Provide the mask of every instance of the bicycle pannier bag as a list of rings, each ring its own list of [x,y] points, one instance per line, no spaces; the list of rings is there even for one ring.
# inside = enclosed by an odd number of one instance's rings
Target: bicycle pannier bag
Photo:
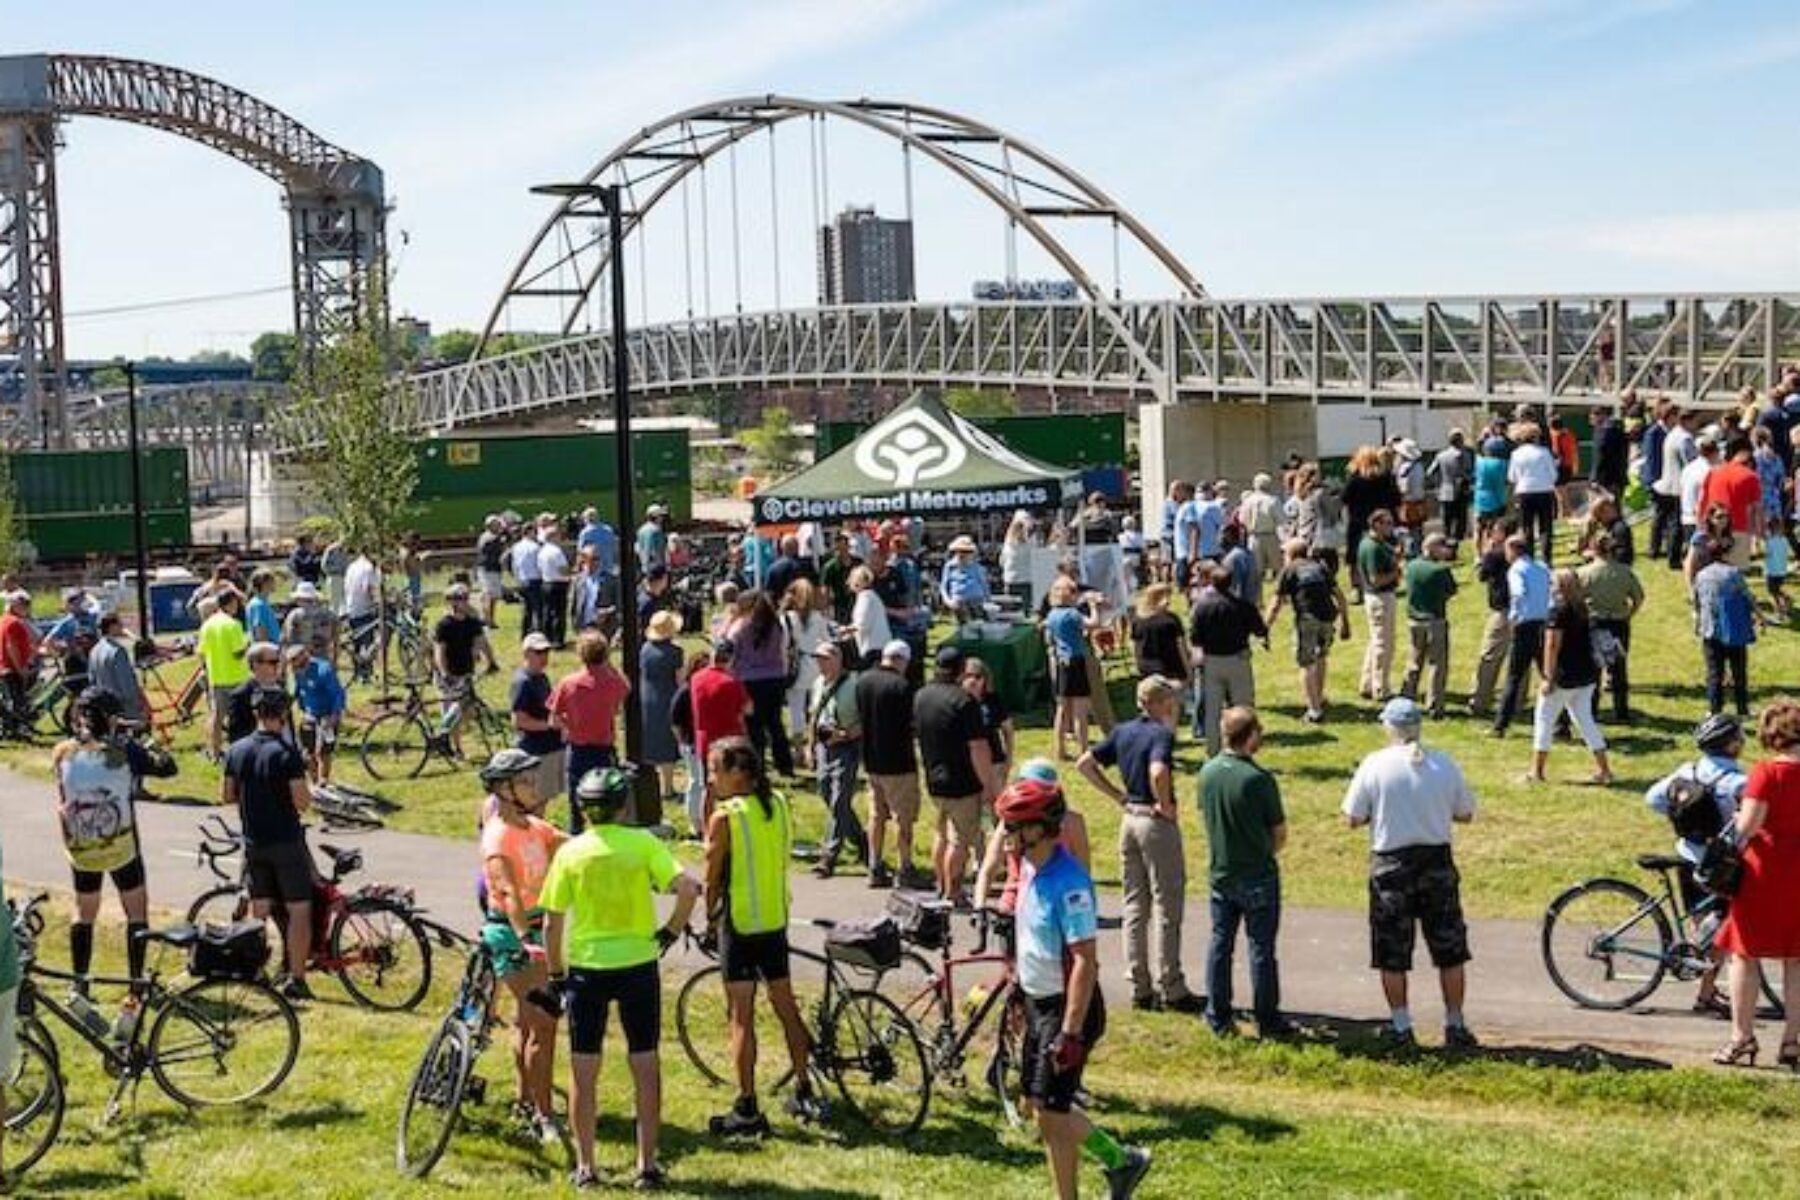
[[[921,948],[933,950],[941,949],[948,943],[952,905],[930,893],[917,891],[895,891],[890,894],[886,905],[888,915],[894,918],[903,939]]]
[[[1713,785],[1691,776],[1680,776],[1670,782],[1667,792],[1669,818],[1677,836],[1690,841],[1704,844],[1724,830],[1725,822]]]
[[[1734,896],[1742,884],[1744,869],[1741,851],[1732,835],[1728,833],[1712,838],[1706,845],[1700,862],[1695,868],[1695,879],[1710,893],[1722,897]]]
[[[201,926],[196,939],[189,948],[188,972],[195,977],[209,979],[251,980],[258,977],[270,954],[263,922],[251,919],[222,925],[206,924]]]
[[[885,916],[871,921],[841,922],[827,932],[825,942],[826,954],[830,959],[851,966],[879,972],[891,970],[899,965],[901,952],[900,932],[893,919]]]

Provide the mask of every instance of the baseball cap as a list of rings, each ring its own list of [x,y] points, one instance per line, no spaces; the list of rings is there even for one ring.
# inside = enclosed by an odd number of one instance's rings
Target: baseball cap
[[[944,670],[960,669],[967,659],[966,653],[959,647],[954,644],[946,644],[937,650],[934,661],[937,667]]]
[[[298,601],[305,600],[316,600],[320,597],[317,587],[309,582],[303,581],[295,585],[292,595],[294,600]]]
[[[906,662],[910,662],[912,655],[911,647],[907,642],[901,639],[889,640],[883,648],[882,655],[883,660],[891,659]]]
[[[1415,701],[1402,695],[1389,700],[1383,708],[1379,716],[1380,723],[1387,726],[1415,726],[1422,723],[1424,714]]]
[[[551,648],[551,644],[548,638],[543,634],[534,632],[526,636],[521,643],[521,650],[529,652],[548,652]]]

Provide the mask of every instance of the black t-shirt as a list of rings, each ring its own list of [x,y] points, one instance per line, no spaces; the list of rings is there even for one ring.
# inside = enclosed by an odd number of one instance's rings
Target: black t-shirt
[[[979,704],[957,684],[934,681],[923,686],[914,697],[913,710],[928,794],[947,799],[969,796],[983,791],[983,782],[976,772],[969,746],[970,741],[986,740],[986,730]]]
[[[297,581],[318,584],[323,576],[321,556],[316,550],[296,548],[292,553],[290,559],[290,570]]]
[[[1012,716],[1002,697],[990,689],[986,697],[977,702],[989,743],[993,760],[998,766],[1008,762],[1003,726]]]
[[[502,569],[507,544],[503,536],[485,530],[478,538],[476,543],[477,565],[480,570],[499,573]]]
[[[301,822],[292,802],[291,782],[305,777],[305,766],[299,751],[281,736],[260,730],[232,744],[225,757],[224,773],[237,782],[239,815],[246,846],[270,846],[301,841]]]
[[[862,742],[864,767],[870,774],[891,775],[911,774],[917,770],[917,757],[914,749],[915,733],[912,691],[903,674],[882,666],[860,673],[856,686],[856,699],[863,730]]]
[[[1560,688],[1577,688],[1598,683],[1598,669],[1594,658],[1589,621],[1585,613],[1576,611],[1559,604],[1552,609],[1548,623],[1549,628],[1560,631],[1561,635],[1552,686]]]
[[[1312,560],[1303,560],[1283,568],[1278,579],[1277,589],[1278,595],[1290,602],[1298,612],[1325,622],[1335,621],[1338,615],[1331,576],[1321,564]]]
[[[236,687],[228,694],[225,727],[225,736],[227,745],[256,733],[258,723],[254,708],[255,694],[264,687],[253,677]],[[284,722],[291,731],[291,712]]]
[[[1478,564],[1477,577],[1485,585],[1487,606],[1491,612],[1507,613],[1510,606],[1510,595],[1507,577],[1508,563],[1503,550],[1494,549],[1483,552]]]
[[[778,603],[794,582],[803,578],[816,585],[818,581],[817,573],[810,561],[793,557],[783,556],[776,559],[766,575],[765,584],[769,596]]]
[[[886,608],[909,608],[909,598],[905,580],[899,570],[890,565],[886,571],[874,577],[873,588]]]
[[[458,618],[447,614],[437,622],[434,633],[434,640],[444,647],[444,668],[447,674],[454,676],[470,676],[475,671],[475,645],[485,634],[485,624],[472,614]]]
[[[1181,621],[1173,614],[1165,610],[1143,617],[1134,617],[1130,628],[1137,669],[1141,675],[1160,674],[1172,680],[1181,681],[1187,679],[1187,650]]]
[[[509,712],[520,713],[545,721],[549,720],[548,701],[552,692],[552,686],[546,674],[533,674],[521,667],[513,676],[509,694]],[[554,728],[537,731],[518,731],[516,735],[516,748],[535,755],[553,753],[563,747],[562,735]]]

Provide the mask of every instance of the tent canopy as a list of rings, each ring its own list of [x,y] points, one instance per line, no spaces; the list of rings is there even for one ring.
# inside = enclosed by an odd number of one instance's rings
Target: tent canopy
[[[1017,509],[1050,509],[1080,498],[1080,473],[1021,455],[945,406],[935,395],[919,392],[855,440],[812,467],[757,495],[755,502],[757,524],[774,525],[895,515],[948,516]]]

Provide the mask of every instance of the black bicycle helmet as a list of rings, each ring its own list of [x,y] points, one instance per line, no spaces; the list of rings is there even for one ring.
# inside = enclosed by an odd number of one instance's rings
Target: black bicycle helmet
[[[1694,737],[1698,749],[1705,753],[1722,753],[1744,737],[1740,721],[1733,715],[1721,713],[1709,717],[1696,728]]]
[[[95,685],[85,688],[77,697],[74,714],[76,722],[97,737],[107,735],[124,713],[122,702],[117,694],[104,686]]]
[[[496,785],[536,770],[541,762],[539,757],[517,748],[507,748],[496,752],[479,771],[479,779],[483,785],[491,788]]]
[[[633,785],[633,773],[629,767],[603,767],[590,770],[581,777],[575,789],[575,799],[585,817],[594,821],[608,820],[621,811],[630,798]]]

